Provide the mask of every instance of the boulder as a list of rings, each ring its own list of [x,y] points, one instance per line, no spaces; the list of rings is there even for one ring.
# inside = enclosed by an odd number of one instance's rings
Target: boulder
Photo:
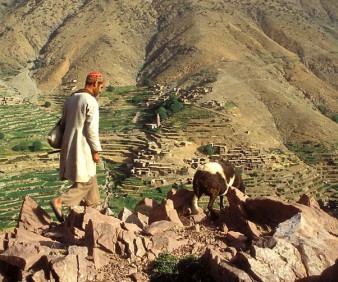
[[[41,234],[44,230],[48,229],[51,222],[53,222],[52,218],[32,199],[28,196],[26,195],[22,204],[20,211],[18,223],[17,227],[20,228],[26,229],[35,233]]]
[[[179,217],[177,212],[174,208],[173,201],[171,200],[163,200],[163,202],[159,205],[153,208],[149,215],[149,222],[150,224],[157,221],[164,220],[170,221],[175,223],[179,226],[183,227],[183,225]]]
[[[153,223],[144,230],[145,234],[153,236],[154,235],[159,233],[163,233],[163,232],[171,229],[178,226],[177,223],[172,222],[164,220],[160,220]]]
[[[27,270],[42,258],[46,256],[51,251],[49,247],[40,246],[39,243],[34,243],[31,242],[27,243],[18,243],[10,247],[0,254],[0,260],[6,263],[16,267],[21,270]]]
[[[312,197],[307,196],[309,195],[303,194],[297,202],[297,203],[305,205],[309,207],[320,209],[320,206],[319,203]]]
[[[184,214],[187,209],[190,208],[193,196],[193,191],[190,191],[186,189],[175,190],[177,189],[171,189],[167,194],[167,199],[169,199],[173,201],[174,208],[178,211],[179,214]]]
[[[211,248],[207,248],[202,258],[203,263],[210,272],[211,277],[213,281],[222,282],[236,282],[240,281],[245,282],[252,282],[253,280],[246,272],[223,260],[224,254],[216,250]]]
[[[145,198],[139,202],[135,207],[134,209],[134,213],[139,212],[147,216],[149,216],[150,213],[154,207],[158,205],[158,204],[155,200],[147,198]]]

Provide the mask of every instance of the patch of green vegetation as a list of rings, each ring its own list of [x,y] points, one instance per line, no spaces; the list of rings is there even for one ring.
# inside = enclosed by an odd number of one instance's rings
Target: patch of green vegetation
[[[140,200],[144,198],[150,198],[160,202],[167,197],[167,193],[172,189],[172,185],[164,185],[166,186],[162,186],[154,188],[149,188],[143,191],[139,194]]]
[[[155,261],[152,268],[150,280],[151,282],[164,281],[180,281],[197,281],[212,282],[210,276],[209,271],[206,266],[201,259],[195,256],[187,256],[180,258],[173,255],[169,253],[161,253]]]
[[[182,103],[178,101],[178,99],[176,95],[170,95],[168,100],[159,102],[150,110],[157,115],[158,113],[162,121],[172,116],[176,113],[180,112],[184,107]],[[155,116],[153,116],[153,119],[155,119]]]
[[[227,110],[231,110],[238,107],[233,101],[227,101],[224,106],[225,109]]]
[[[338,112],[336,115],[335,113],[332,117],[332,120],[337,123],[338,123]]]
[[[14,156],[19,154],[23,151],[46,151],[51,149],[47,142],[46,135],[56,122],[56,118],[50,115],[46,115],[46,112],[42,109],[33,105],[27,104],[21,104],[19,105],[0,105],[0,119],[7,122],[0,123],[0,132],[4,133],[4,138],[0,140],[0,157]]]
[[[2,79],[18,75],[19,73],[19,71],[17,70],[4,68],[4,65],[1,61],[0,63],[0,79]]]
[[[215,155],[215,150],[211,144],[207,144],[209,145],[199,147],[199,151],[207,155],[212,156],[214,153]]]
[[[191,106],[187,105],[185,105],[185,107],[179,112],[170,118],[170,123],[181,127],[185,126],[192,120],[204,119],[211,118],[215,117],[215,114],[209,111]]]
[[[124,86],[122,87],[115,87],[112,92],[113,94],[120,95],[126,94],[136,90],[136,87],[134,86]]]
[[[316,144],[311,142],[297,143],[291,143],[289,142],[285,144],[288,148],[289,150],[294,152],[301,160],[310,165],[312,165],[316,164],[321,160],[323,155],[327,153],[333,152],[333,149],[328,149],[323,146],[325,145],[320,144]]]
[[[56,220],[49,204],[50,199],[60,194],[67,189],[70,185],[68,182],[60,181],[59,176],[57,171],[52,169],[41,169],[37,170],[33,170],[24,172],[20,174],[9,177],[2,177],[1,182],[0,207],[0,230],[11,228],[16,226],[19,213],[25,195],[29,196],[35,201]],[[101,199],[104,199],[105,195],[105,170],[98,167],[97,172],[99,188]]]

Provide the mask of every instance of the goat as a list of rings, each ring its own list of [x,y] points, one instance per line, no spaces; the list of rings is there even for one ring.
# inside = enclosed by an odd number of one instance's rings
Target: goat
[[[224,211],[223,197],[227,194],[229,187],[233,186],[238,189],[245,194],[245,187],[240,175],[235,172],[235,167],[229,163],[225,163],[209,162],[199,167],[195,173],[193,180],[193,189],[194,194],[191,205],[192,209],[192,214],[198,214],[198,201],[203,194],[210,196],[209,202],[207,207],[210,212],[211,218],[218,218],[215,212],[213,209],[213,205],[216,198],[220,195],[220,209]]]

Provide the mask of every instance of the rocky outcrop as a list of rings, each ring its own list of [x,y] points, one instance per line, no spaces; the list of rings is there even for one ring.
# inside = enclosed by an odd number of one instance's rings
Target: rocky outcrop
[[[219,214],[219,219],[214,223],[200,210],[199,217],[186,215],[188,204],[181,199],[191,200],[191,191],[169,191],[167,200],[155,205],[148,199],[143,200],[134,211],[123,209],[116,218],[89,207],[73,207],[63,224],[56,224],[31,198],[26,197],[22,206],[18,225],[13,232],[8,232],[0,237],[2,242],[0,253],[0,278],[21,281],[94,281],[101,280],[118,281],[122,278],[146,282],[149,278],[149,265],[160,253],[169,252],[178,255],[196,255],[201,257],[213,281],[308,281],[334,281],[334,274],[337,270],[338,236],[338,220],[320,210],[313,199],[308,199],[304,196],[302,202],[308,205],[298,203],[288,204],[272,198],[249,198],[237,190],[231,189],[228,195],[229,206],[225,212]],[[148,216],[140,211],[147,211]]]

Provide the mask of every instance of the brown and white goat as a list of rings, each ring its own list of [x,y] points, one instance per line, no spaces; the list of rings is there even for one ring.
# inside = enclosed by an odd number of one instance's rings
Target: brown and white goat
[[[210,212],[212,218],[218,217],[213,209],[213,204],[218,195],[220,198],[220,209],[224,211],[223,197],[227,194],[229,187],[233,186],[238,189],[245,194],[245,187],[240,175],[236,173],[235,168],[232,164],[228,163],[209,162],[199,167],[195,173],[193,180],[193,186],[194,194],[191,207],[192,207],[192,214],[198,214],[198,201],[203,194],[210,196],[209,202],[207,207]]]

